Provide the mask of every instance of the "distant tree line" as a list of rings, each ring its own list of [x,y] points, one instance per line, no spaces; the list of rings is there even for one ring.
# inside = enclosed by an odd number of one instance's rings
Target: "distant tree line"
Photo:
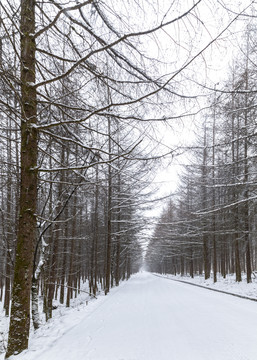
[[[219,272],[225,278],[227,274],[235,273],[237,282],[242,281],[242,272],[246,273],[247,282],[251,282],[253,273],[257,268],[257,239],[256,235],[257,217],[257,196],[256,192],[257,168],[256,146],[257,142],[256,124],[256,41],[255,37],[256,27],[253,20],[246,28],[238,57],[234,59],[226,81],[217,85],[206,112],[201,114],[200,121],[196,129],[194,144],[186,149],[189,156],[183,172],[177,192],[173,196],[161,215],[150,242],[146,258],[147,263],[152,271],[184,275],[189,273],[192,278],[196,274],[204,274],[205,278],[209,278],[212,272],[215,283]]]

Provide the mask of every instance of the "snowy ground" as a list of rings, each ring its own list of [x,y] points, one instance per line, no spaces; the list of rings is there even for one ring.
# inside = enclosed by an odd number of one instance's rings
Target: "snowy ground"
[[[42,325],[38,331],[34,332],[33,326],[31,321],[31,328],[30,332],[31,336],[30,342],[32,346],[33,343],[38,344],[38,340],[37,339],[42,337],[46,340],[46,345],[50,341],[54,341],[60,337],[69,328],[71,324],[74,325],[80,321],[81,317],[80,312],[88,308],[88,304],[92,303],[96,300],[88,295],[89,287],[88,282],[84,282],[81,287],[81,291],[77,298],[71,299],[71,305],[68,309],[65,305],[61,305],[58,301],[54,300],[53,303],[55,310],[53,310],[53,318],[46,323],[45,321],[45,317],[42,312],[43,302],[42,304],[42,299],[39,299],[40,319]],[[8,334],[9,318],[4,316],[3,305],[0,301],[0,360],[4,360],[4,354],[7,346]],[[42,346],[45,342],[44,340],[39,346]]]
[[[184,276],[162,275],[163,277],[172,279],[191,283],[214,289],[247,297],[257,300],[257,278],[255,274],[252,279],[252,283],[247,284],[246,279],[246,275],[242,275],[242,282],[239,283],[235,281],[235,274],[227,275],[225,279],[220,275],[218,274],[216,283],[214,283],[212,277],[207,280],[204,279],[204,275],[196,276],[193,279],[189,276]]]
[[[62,313],[32,334],[28,351],[12,358],[17,360],[154,360],[257,360],[257,303],[251,301],[177,282],[143,272],[135,275],[128,281],[113,289],[107,297],[101,296],[96,300],[91,301],[87,306],[79,304],[71,310],[55,310]],[[0,359],[4,360],[4,355],[0,355]]]

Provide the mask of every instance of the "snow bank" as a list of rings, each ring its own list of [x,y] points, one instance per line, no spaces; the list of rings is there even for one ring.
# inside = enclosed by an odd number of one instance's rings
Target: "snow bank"
[[[196,275],[193,279],[189,276],[182,276],[178,275],[176,276],[167,274],[165,275],[160,275],[163,277],[186,282],[195,284],[200,285],[204,287],[210,288],[238,295],[251,298],[257,300],[257,278],[254,277],[252,280],[252,283],[247,284],[246,275],[242,275],[242,282],[236,282],[235,274],[228,275],[225,279],[220,275],[217,275],[217,281],[215,284],[212,277],[206,280],[204,279],[204,275]],[[158,275],[160,274],[155,274]]]

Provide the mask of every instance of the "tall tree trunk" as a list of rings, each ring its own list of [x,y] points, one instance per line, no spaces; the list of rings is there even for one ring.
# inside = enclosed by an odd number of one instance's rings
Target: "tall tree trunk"
[[[62,253],[63,251],[62,258],[61,272],[60,285],[60,298],[59,300],[61,304],[64,304],[65,292],[65,286],[67,269],[67,265],[68,259],[67,260],[68,247],[69,229],[69,225],[66,221],[64,224],[63,238],[62,245]],[[67,205],[64,211],[64,218],[68,220],[69,214],[69,208]]]
[[[234,239],[235,245],[235,267],[236,279],[237,283],[242,281],[241,274],[240,253],[239,248],[239,233],[238,229],[239,219],[238,209],[237,207],[234,211],[233,227],[235,231]],[[238,161],[239,157],[238,153],[239,143],[238,139],[239,135],[237,130],[237,134],[236,147],[235,145],[235,141],[232,141],[232,170],[233,182],[235,185],[238,173]],[[232,117],[232,139],[236,138],[235,137],[235,116],[233,112]],[[238,195],[237,191],[236,186],[234,186],[232,197],[234,203],[238,200]],[[234,98],[234,94],[232,94],[232,109],[234,109],[234,104],[235,100]]]
[[[212,183],[213,187],[212,192],[212,205],[214,210],[215,208],[216,202],[215,181],[215,147],[216,117],[216,92],[215,95],[215,102],[214,106],[213,123],[213,133],[212,146],[213,144],[212,153]],[[217,256],[216,235],[216,215],[217,214],[213,213],[212,220],[212,226],[213,236],[212,234],[213,240],[213,280],[215,284],[217,281]]]
[[[11,289],[11,266],[12,258],[11,254],[13,249],[12,242],[13,231],[12,226],[12,205],[11,207],[12,201],[12,175],[11,164],[12,156],[11,133],[11,122],[9,117],[7,124],[7,160],[8,164],[7,173],[7,187],[6,192],[7,190],[6,199],[6,215],[5,219],[6,227],[5,235],[6,243],[5,248],[6,246],[6,255],[5,278],[5,293],[4,302],[5,316],[9,316],[10,301]]]
[[[112,208],[111,210],[112,202],[112,175],[111,164],[109,164],[108,167],[108,186],[107,213],[107,237],[106,258],[106,275],[105,294],[109,293],[110,287],[111,265],[111,249],[112,237],[111,230],[112,232],[111,226],[111,222]],[[111,121],[109,117],[108,120],[108,129],[109,141],[108,139],[109,145],[109,160],[111,160]]]
[[[37,109],[36,90],[33,85],[35,82],[35,39],[32,37],[35,32],[35,0],[21,0],[21,21],[20,25],[21,43],[21,111],[22,115],[21,124],[21,172],[19,221],[17,239],[17,244],[13,286],[12,293],[12,302],[10,326],[6,358],[19,353],[28,348],[28,343],[30,323],[30,295],[32,279],[34,250],[36,234],[37,186],[37,130],[34,125],[37,123]]]
[[[244,197],[245,201],[244,206],[244,235],[246,247],[246,263],[247,283],[251,283],[251,251],[250,247],[249,224],[249,205],[248,200],[249,196],[248,185],[249,178],[248,153],[248,116],[249,108],[248,110],[249,102],[249,95],[247,92],[249,89],[249,71],[248,67],[249,55],[249,31],[247,37],[247,46],[246,59],[245,82],[245,91],[246,89],[245,98],[244,124],[244,134],[243,132],[244,138],[244,182],[245,186],[244,191]]]
[[[191,246],[190,261],[190,277],[193,278],[194,278],[194,267],[193,252],[193,246]]]
[[[70,299],[72,299],[73,290],[72,288],[74,284],[73,282],[74,278],[74,261],[75,253],[74,255],[75,247],[75,239],[76,233],[77,219],[76,215],[77,207],[77,195],[75,191],[74,196],[73,206],[72,217],[73,217],[72,221],[71,240],[70,259],[68,277],[67,284],[67,286],[66,308],[70,306]]]
[[[97,281],[98,275],[98,242],[99,235],[98,223],[99,221],[98,216],[99,190],[99,183],[98,185],[99,180],[99,176],[98,171],[99,173],[98,165],[96,165],[96,175],[95,202],[95,206],[94,213],[95,211],[94,228],[94,260],[95,258],[94,265],[94,280],[93,293],[95,296],[98,289]]]
[[[120,165],[119,158],[118,161],[118,167],[119,171],[118,175],[117,194],[117,227],[116,244],[117,242],[116,251],[116,260],[115,279],[115,285],[117,286],[119,285],[120,275],[120,258],[121,238],[121,234],[120,236],[121,228],[121,182]]]
[[[206,125],[205,123],[204,132],[204,145],[203,156],[202,177],[202,200],[203,208],[206,209],[207,207],[207,192],[206,188],[207,184],[207,132]],[[204,265],[205,279],[211,278],[210,277],[210,267],[209,254],[209,250],[208,237],[206,233],[207,224],[207,220],[205,218],[202,220],[203,228],[203,257]]]

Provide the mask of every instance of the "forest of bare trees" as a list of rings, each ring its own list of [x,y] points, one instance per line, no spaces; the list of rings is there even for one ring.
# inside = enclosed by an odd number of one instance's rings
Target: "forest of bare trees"
[[[206,280],[212,273],[214,282],[217,282],[217,272],[225,278],[227,274],[236,274],[236,281],[242,281],[242,273],[245,273],[249,284],[257,269],[256,206],[256,98],[256,26],[253,22],[244,29],[240,50],[235,57],[228,72],[213,94],[208,108],[201,116],[201,121],[196,124],[194,139],[191,145],[186,151],[188,156],[181,175],[177,192],[173,195],[160,216],[148,248],[147,259],[148,265],[152,271],[184,275],[188,274],[192,277],[197,274],[204,274]]]
[[[219,11],[228,15],[212,36],[204,22],[204,15],[216,14],[215,1],[206,6],[203,0],[193,1],[130,1],[126,4],[121,2],[89,0],[85,1],[42,0],[1,0],[0,6],[0,296],[6,316],[11,318],[6,358],[27,349],[31,319],[36,330],[40,326],[38,305],[39,297],[43,300],[43,311],[47,322],[52,316],[54,298],[69,308],[71,299],[77,296],[84,282],[88,281],[90,295],[95,297],[100,290],[108,295],[109,289],[139,270],[143,262],[143,253],[139,234],[145,224],[144,209],[151,200],[151,191],[148,187],[161,159],[173,155],[173,145],[163,144],[158,134],[158,123],[165,123],[168,129],[200,106],[197,95],[188,85],[197,60],[202,67],[206,66],[204,56],[237,19],[253,11],[251,2],[238,12],[226,10],[225,3],[219,4]],[[173,273],[204,272],[207,278],[211,271],[225,275],[229,272],[236,272],[238,282],[242,271],[246,271],[248,282],[256,266],[255,237],[256,216],[255,171],[255,58],[254,27],[248,29],[241,57],[235,63],[224,86],[206,91],[211,95],[207,111],[202,111],[197,140],[190,150],[190,162],[185,166],[177,194],[164,211],[150,241],[145,260],[152,271]]]

